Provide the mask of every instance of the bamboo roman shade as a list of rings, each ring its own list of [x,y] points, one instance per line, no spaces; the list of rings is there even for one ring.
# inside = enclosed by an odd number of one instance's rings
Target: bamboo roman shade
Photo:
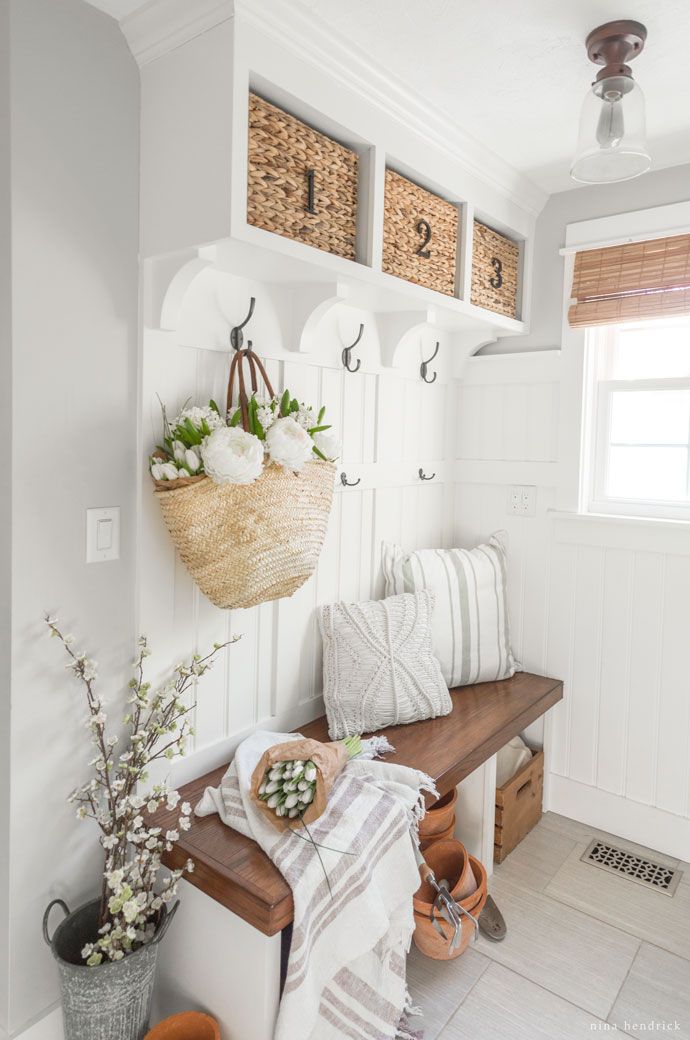
[[[571,327],[596,326],[649,318],[660,318],[690,313],[690,234],[577,252],[575,260],[571,305],[568,314]]]

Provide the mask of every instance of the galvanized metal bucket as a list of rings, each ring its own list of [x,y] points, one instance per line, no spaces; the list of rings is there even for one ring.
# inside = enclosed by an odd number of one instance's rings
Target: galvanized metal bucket
[[[156,933],[151,942],[116,962],[107,962],[95,967],[86,967],[81,956],[82,947],[97,936],[100,900],[91,901],[71,913],[63,900],[55,899],[48,905],[43,918],[43,935],[55,958],[59,969],[65,1034],[65,1040],[142,1040],[148,1028],[159,944],[166,932],[177,909],[177,903],[169,910],[163,908]],[[50,938],[48,930],[49,916],[54,906],[59,906],[66,916]]]

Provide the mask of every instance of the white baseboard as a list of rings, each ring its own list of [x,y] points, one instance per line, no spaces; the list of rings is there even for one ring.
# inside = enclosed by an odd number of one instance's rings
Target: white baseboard
[[[598,789],[560,775],[552,773],[549,778],[549,793],[548,806],[551,811],[614,834],[665,854],[686,861],[690,860],[690,819]]]
[[[35,1022],[22,1032],[14,1035],[12,1040],[64,1040],[64,1035],[62,1013],[61,1007],[55,1008],[42,1018]]]

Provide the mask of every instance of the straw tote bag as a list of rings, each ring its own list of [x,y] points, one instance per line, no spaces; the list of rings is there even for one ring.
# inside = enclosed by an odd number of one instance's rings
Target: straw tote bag
[[[168,531],[190,575],[209,600],[222,609],[246,608],[292,595],[313,574],[324,540],[333,497],[335,468],[331,463],[315,459],[306,463],[302,471],[296,474],[274,463],[266,464],[261,476],[252,484],[216,484],[206,475],[156,483],[155,491]],[[230,366],[226,411],[232,407],[235,375],[239,382],[239,402],[244,430],[249,431],[248,400],[243,365],[248,364],[253,393],[257,391],[259,374],[271,398],[275,396],[264,366],[250,346],[236,351]]]

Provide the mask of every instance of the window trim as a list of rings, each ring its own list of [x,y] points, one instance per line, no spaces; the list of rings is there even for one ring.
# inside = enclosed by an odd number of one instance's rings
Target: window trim
[[[608,475],[612,392],[623,391],[690,389],[690,377],[667,377],[623,380],[619,379],[597,379],[595,375],[601,349],[611,345],[613,326],[587,328],[585,340],[585,382],[583,398],[583,465],[581,492],[582,512],[591,515],[688,521],[690,517],[690,501],[685,503],[674,500],[610,497],[605,492]],[[690,486],[690,430],[687,441],[689,480]]]

